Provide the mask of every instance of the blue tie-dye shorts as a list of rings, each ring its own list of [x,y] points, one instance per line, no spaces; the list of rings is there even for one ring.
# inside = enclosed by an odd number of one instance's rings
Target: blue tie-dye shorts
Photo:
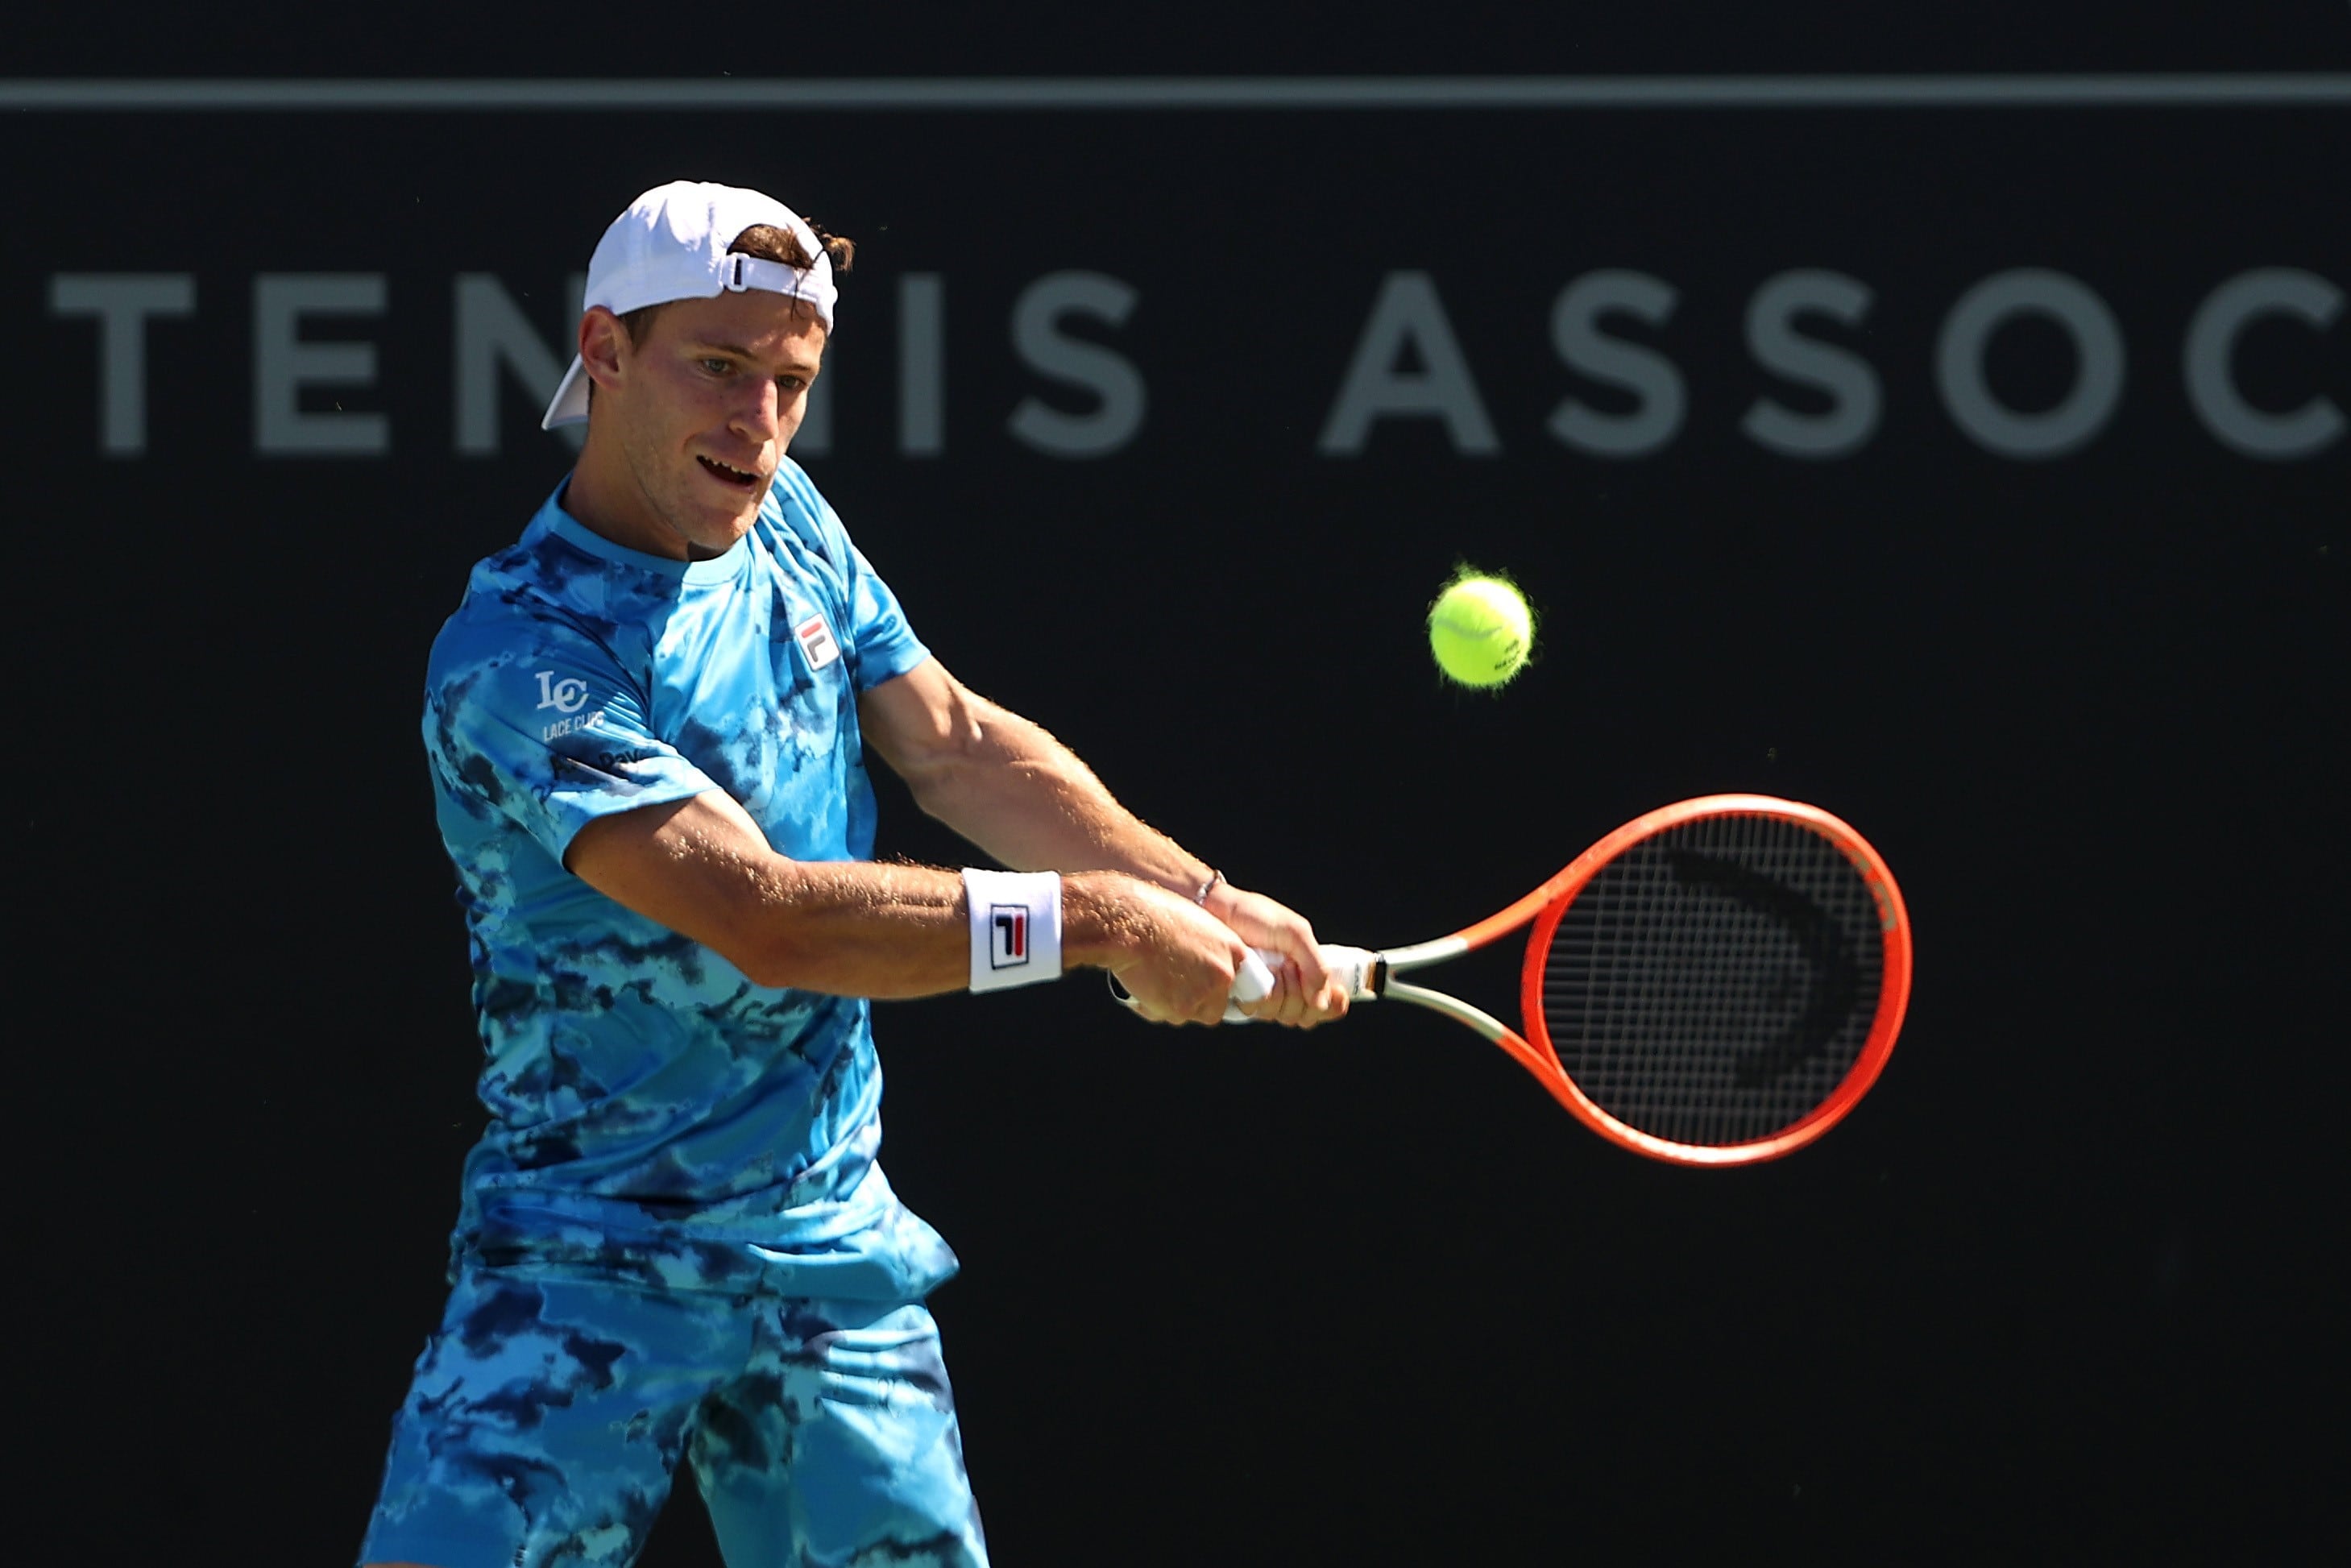
[[[647,1290],[592,1276],[468,1268],[458,1275],[442,1327],[428,1342],[393,1427],[384,1482],[360,1560],[436,1564],[440,1568],[619,1568],[638,1555],[684,1459],[700,1488],[729,1568],[846,1564],[985,1564],[987,1558],[934,1321],[923,1304],[831,1301]]]

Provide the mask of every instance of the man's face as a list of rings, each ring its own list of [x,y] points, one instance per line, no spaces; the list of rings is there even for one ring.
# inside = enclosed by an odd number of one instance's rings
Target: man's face
[[[633,341],[616,318],[598,310],[582,328],[582,352],[596,381],[591,443],[609,438],[625,476],[608,497],[634,548],[680,559],[721,554],[748,531],[804,412],[828,334],[808,304],[768,291],[754,289],[665,305]]]

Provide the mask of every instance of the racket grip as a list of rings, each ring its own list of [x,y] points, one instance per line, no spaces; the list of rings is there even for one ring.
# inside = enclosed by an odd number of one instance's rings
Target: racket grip
[[[1251,1022],[1240,1004],[1259,1000],[1271,992],[1276,984],[1273,966],[1287,961],[1273,950],[1249,948],[1236,975],[1223,1017],[1225,1022]],[[1378,993],[1371,988],[1380,956],[1370,950],[1326,944],[1319,949],[1327,966],[1338,976],[1353,1000],[1374,1000]],[[1138,1005],[1113,977],[1107,977],[1113,998],[1131,1009]]]
[[[1223,1019],[1227,1022],[1250,1022],[1239,1005],[1261,999],[1274,989],[1276,981],[1271,965],[1282,961],[1278,954],[1254,948],[1247,950],[1232,984]],[[1113,976],[1106,976],[1113,999],[1131,1009],[1140,1006]]]
[[[1233,1003],[1255,1002],[1261,999],[1271,992],[1275,985],[1275,977],[1270,964],[1280,961],[1279,956],[1251,947],[1246,954],[1232,985],[1230,995]],[[1235,1009],[1228,1008],[1228,1018],[1237,1016]]]
[[[1318,949],[1325,964],[1339,979],[1353,1001],[1374,1000],[1378,993],[1372,988],[1380,955],[1362,948],[1326,944]],[[1225,1017],[1226,1021],[1249,1021],[1239,1009],[1238,1003],[1259,1000],[1274,988],[1273,967],[1285,961],[1281,955],[1271,950],[1251,948],[1240,974],[1237,975]]]
[[[1381,955],[1370,950],[1339,945],[1324,944],[1318,948],[1325,965],[1340,980],[1353,1002],[1376,999],[1378,992],[1373,988]]]
[[[1276,984],[1271,964],[1281,962],[1279,956],[1263,950],[1252,948],[1247,951],[1233,983],[1222,1020],[1228,1023],[1252,1021],[1241,1009],[1241,1003],[1259,1001],[1272,991]]]

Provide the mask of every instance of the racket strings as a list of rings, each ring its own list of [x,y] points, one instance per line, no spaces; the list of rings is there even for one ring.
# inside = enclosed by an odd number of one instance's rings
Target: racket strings
[[[1677,1144],[1716,1147],[1753,1142],[1786,1130],[1828,1099],[1852,1069],[1867,1040],[1880,993],[1885,954],[1876,903],[1865,878],[1834,842],[1804,823],[1755,813],[1700,818],[1665,831],[1624,851],[1587,883],[1561,917],[1543,961],[1543,1016],[1552,1044],[1567,1073],[1601,1109],[1630,1127]]]

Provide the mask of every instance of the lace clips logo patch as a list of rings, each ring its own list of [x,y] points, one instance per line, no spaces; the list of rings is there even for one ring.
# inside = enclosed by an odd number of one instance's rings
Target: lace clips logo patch
[[[794,628],[794,637],[802,648],[811,672],[820,670],[840,658],[840,650],[824,618],[820,614],[811,616]]]
[[[990,963],[993,969],[1024,967],[1029,963],[1029,910],[1025,905],[1014,904],[990,904],[990,920],[992,936]]]
[[[590,693],[586,682],[574,677],[557,678],[552,671],[534,672],[540,695],[536,708],[570,716],[549,723],[542,727],[542,740],[550,740],[593,724],[604,716],[601,707],[583,715],[578,711],[586,706]]]

